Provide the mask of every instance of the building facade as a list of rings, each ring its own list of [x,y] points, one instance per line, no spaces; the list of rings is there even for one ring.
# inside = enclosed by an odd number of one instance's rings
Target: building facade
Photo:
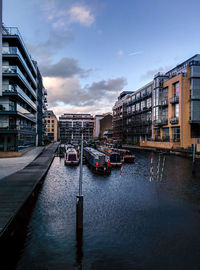
[[[36,145],[37,121],[37,91],[38,87],[37,76],[37,69],[29,53],[17,28],[13,27],[3,27],[2,30],[2,96],[0,96],[0,151],[20,151],[27,147]]]
[[[94,138],[99,138],[100,132],[100,120],[105,116],[101,115],[95,115],[94,118],[94,135],[93,133]]]
[[[123,91],[118,98],[118,99],[113,107],[113,139],[118,141],[123,142],[126,140],[124,131],[125,125],[125,116],[126,114],[125,105],[133,92],[129,91]]]
[[[169,149],[178,148],[186,149],[191,148],[194,143],[197,144],[198,151],[200,151],[200,144],[199,140],[200,134],[200,55],[196,55],[169,71],[164,74],[159,73],[155,75],[154,79],[153,102],[153,128],[152,141],[141,142],[141,146],[150,146]]]
[[[153,82],[151,82],[136,91],[129,96],[124,104],[124,125],[123,130],[124,136],[124,140],[126,143],[137,144],[141,141],[151,138],[152,134],[152,98]]]
[[[102,138],[104,137],[104,132],[107,131],[112,131],[112,118],[113,118],[111,113],[106,113],[108,114],[104,114],[103,118],[100,121],[100,130],[99,137]],[[111,132],[110,132],[105,133],[109,136],[110,134],[111,136]]]
[[[139,144],[141,140],[146,140],[152,136],[152,98],[153,82],[151,82],[134,92],[129,93],[123,91],[118,99],[113,108],[113,139],[126,143],[135,144]]]
[[[60,139],[61,143],[70,143],[74,142],[79,143],[81,142],[81,137],[82,131],[83,129],[83,137],[85,141],[89,141],[89,140],[93,139],[94,121],[94,117],[90,114],[70,114],[66,113],[59,117],[59,129]]]
[[[45,132],[48,140],[52,142],[57,141],[58,141],[58,121],[56,116],[53,111],[49,110],[48,109],[45,113]]]

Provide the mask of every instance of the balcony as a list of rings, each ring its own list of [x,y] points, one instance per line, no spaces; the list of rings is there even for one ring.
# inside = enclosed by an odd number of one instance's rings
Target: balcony
[[[170,98],[170,104],[174,104],[179,102],[179,96],[175,96],[172,98]]]
[[[28,73],[33,82],[36,88],[37,84],[36,86],[36,81],[31,72],[25,60],[24,59],[24,58],[21,53],[17,47],[2,47],[2,52],[3,56],[8,55],[18,55],[18,56],[21,60],[27,73]]]
[[[158,126],[167,125],[168,123],[168,119],[157,119],[159,120],[154,120],[153,123],[154,126]]]
[[[170,124],[178,124],[179,120],[179,118],[177,117],[172,117],[174,118],[170,118]]]
[[[18,85],[11,85],[3,84],[2,87],[3,92],[5,95],[10,94],[16,94],[20,96],[25,102],[30,103],[28,104],[32,106],[32,109],[33,107],[36,111],[36,105],[26,94]]]
[[[35,92],[30,84],[27,79],[21,71],[17,66],[2,66],[2,73],[8,75],[18,75],[22,80],[26,86],[30,91],[35,98],[36,98],[36,92]]]
[[[27,49],[20,33],[17,27],[3,27],[2,32],[2,36],[4,39],[4,36],[16,36],[16,37],[18,36],[22,46],[27,56],[27,58],[28,58],[35,73],[35,75],[37,74],[36,69],[33,63],[30,55]]]

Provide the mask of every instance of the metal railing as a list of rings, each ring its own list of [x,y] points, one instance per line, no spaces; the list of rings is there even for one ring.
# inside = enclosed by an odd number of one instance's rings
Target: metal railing
[[[27,79],[21,71],[17,66],[2,66],[2,73],[9,74],[16,74],[21,75],[19,76],[23,79],[27,86],[29,90],[30,90],[34,97],[36,97],[36,93],[35,92],[30,84]]]
[[[17,27],[3,27],[2,30],[2,36],[10,35],[13,36],[17,36],[19,37],[24,49],[26,53],[28,58],[29,58],[30,62],[35,73],[36,74],[37,74],[36,69],[32,61],[32,58],[28,51],[21,35]]]

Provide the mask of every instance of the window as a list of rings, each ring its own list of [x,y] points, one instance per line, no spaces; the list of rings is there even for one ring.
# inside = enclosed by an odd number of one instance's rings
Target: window
[[[141,110],[143,110],[143,108],[144,108],[146,104],[145,105],[145,101],[142,101],[141,104]]]
[[[132,108],[132,112],[136,111],[135,110],[135,105],[133,105]]]
[[[54,129],[52,127],[52,132],[54,132]]]
[[[140,97],[140,92],[136,94],[136,99],[139,99]]]
[[[143,98],[146,94],[146,89],[145,89],[141,91],[141,95]]]
[[[151,94],[152,92],[152,87],[150,85],[147,89],[147,94]]]
[[[179,104],[175,104],[175,115],[174,116],[178,118],[179,118]]]
[[[158,129],[155,129],[155,134],[156,136],[160,136],[160,128],[156,128]]]
[[[175,83],[173,87],[174,89],[174,96],[177,96],[178,98],[179,94],[179,82],[178,82],[176,83]]]
[[[54,123],[54,120],[52,120],[52,123]]]
[[[151,106],[151,98],[147,99],[147,108],[150,108]]]
[[[172,130],[173,141],[175,142],[179,142],[180,140],[180,127],[173,127]]]
[[[169,141],[169,128],[165,128],[161,129],[163,130],[163,139],[162,137],[163,141]]]
[[[50,123],[50,120],[48,120],[48,123]]]
[[[136,106],[136,111],[139,111],[140,109],[140,103],[137,103]]]

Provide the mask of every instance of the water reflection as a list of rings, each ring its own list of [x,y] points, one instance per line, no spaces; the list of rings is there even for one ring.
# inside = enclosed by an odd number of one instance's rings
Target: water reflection
[[[162,181],[149,182],[150,153],[136,153],[136,159],[135,164],[125,164],[120,178],[120,170],[113,170],[111,175],[105,177],[95,175],[85,166],[83,167],[84,221],[83,235],[76,235],[76,198],[78,191],[79,168],[65,167],[62,160],[56,157],[47,176],[28,228],[28,235],[24,249],[16,269],[62,269],[93,269],[97,270],[102,269],[180,269],[197,269],[200,264],[200,255],[199,250],[200,237],[199,230],[200,222],[199,207],[200,183],[191,173],[191,161],[180,157],[166,156],[165,169]],[[159,158],[155,154],[155,161]]]

